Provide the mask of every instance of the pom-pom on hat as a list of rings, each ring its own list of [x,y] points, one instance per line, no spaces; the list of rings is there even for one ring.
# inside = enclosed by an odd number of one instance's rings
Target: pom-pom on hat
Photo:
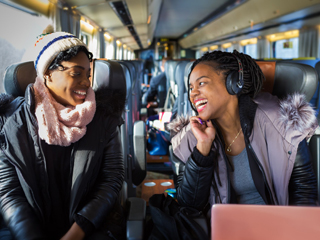
[[[37,56],[34,61],[34,65],[37,72],[38,77],[43,78],[44,75],[48,68],[51,63],[60,52],[64,51],[76,46],[83,46],[87,47],[82,41],[73,35],[69,33],[65,32],[55,32],[53,33],[41,34],[38,38],[35,44],[35,49]]]

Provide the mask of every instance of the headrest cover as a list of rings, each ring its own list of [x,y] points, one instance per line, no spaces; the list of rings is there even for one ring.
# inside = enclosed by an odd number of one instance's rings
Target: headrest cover
[[[39,77],[43,79],[43,77],[48,68],[51,63],[60,52],[64,51],[76,46],[83,46],[87,47],[82,41],[71,34],[66,32],[53,32],[55,33],[44,34],[40,35],[35,45],[35,51],[38,55],[34,61],[35,68]]]

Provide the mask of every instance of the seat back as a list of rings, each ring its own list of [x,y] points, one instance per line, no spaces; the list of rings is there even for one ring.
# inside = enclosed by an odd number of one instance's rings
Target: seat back
[[[292,94],[296,92],[301,93],[305,95],[307,101],[310,101],[314,94],[318,83],[318,77],[316,72],[314,68],[308,65],[298,63],[286,62],[271,62],[257,61],[257,63],[266,77],[266,80],[263,84],[262,91],[268,92],[280,98],[287,96],[288,94]]]
[[[176,97],[177,105],[177,116],[179,116],[182,114],[183,114],[184,105],[186,104],[184,100],[187,90],[185,86],[184,79],[185,69],[188,64],[191,61],[186,60],[184,61],[179,61],[176,67],[175,72],[175,80],[177,88],[177,99]]]
[[[36,71],[34,67],[34,63],[33,61],[29,61],[29,62],[18,63],[10,65],[6,70],[5,72],[3,81],[5,92],[13,96],[13,97],[24,96],[25,91],[28,85],[35,82],[36,74],[37,76]]]
[[[119,87],[125,87],[126,95],[126,101],[125,110],[122,114],[122,118],[123,118],[126,124],[122,124],[120,129],[121,133],[121,137],[122,147],[124,159],[124,164],[125,170],[132,169],[130,165],[132,162],[132,154],[133,152],[132,147],[133,143],[129,141],[131,140],[133,135],[132,130],[133,126],[132,124],[131,105],[132,101],[131,94],[131,78],[127,68],[119,63],[114,61],[109,61],[105,59],[98,59],[94,60],[93,75],[92,77],[93,81],[93,87],[94,91],[97,83],[99,85],[103,84],[107,86],[111,84],[115,84]],[[132,180],[131,171],[125,171],[125,175],[126,189],[122,192],[127,195],[131,195],[131,190]],[[118,79],[118,81],[109,81],[113,79]],[[125,199],[128,197],[126,195]]]
[[[126,87],[130,91],[127,95],[126,111],[125,116],[127,135],[124,136],[128,145],[127,163],[126,168],[127,175],[128,193],[128,197],[134,197],[136,194],[136,186],[140,184],[144,179],[146,175],[146,136],[145,123],[142,121],[138,121],[136,112],[137,110],[135,103],[137,102],[137,97],[134,93],[135,88],[132,85],[134,81],[130,78],[134,75],[132,70],[130,74],[130,68],[133,69],[134,65],[131,63],[124,61],[118,61],[122,66],[126,76],[127,82],[130,82],[130,87]],[[144,138],[140,137],[144,135]]]
[[[174,60],[168,60],[165,64],[165,69],[166,79],[166,89],[167,93],[164,107],[165,109],[165,111],[172,111],[173,106],[178,93],[177,94],[177,90],[175,78],[175,71],[176,67],[179,62],[180,61]]]
[[[314,96],[314,106],[315,106],[317,110],[317,114],[318,122],[320,122],[320,114],[319,116],[320,108],[320,61],[316,63],[314,67],[317,72],[318,76],[319,83],[317,89],[316,94],[318,94]]]
[[[186,65],[184,75],[184,83],[186,91],[184,94],[184,102],[183,115],[186,116],[190,116],[194,114],[194,112],[191,107],[191,105],[188,99],[188,76],[190,72],[193,61],[191,61]]]
[[[133,121],[135,121],[139,120],[140,116],[139,111],[139,96],[138,83],[136,75],[136,71],[135,67],[133,63],[129,61],[117,61],[128,68],[131,78],[132,96],[132,109],[131,114],[132,112],[132,117]]]
[[[138,94],[137,96],[138,102],[138,106],[139,118],[140,120],[140,115],[142,104],[142,92],[141,87],[144,80],[143,77],[144,70],[144,66],[143,61],[139,60],[132,60],[131,63],[134,64],[136,71],[136,76],[137,80],[136,89]]]

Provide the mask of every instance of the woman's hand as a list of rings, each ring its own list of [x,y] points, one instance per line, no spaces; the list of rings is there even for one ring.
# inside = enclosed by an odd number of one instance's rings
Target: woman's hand
[[[199,152],[204,156],[208,156],[211,149],[212,143],[215,137],[216,131],[212,124],[212,123],[209,119],[207,122],[203,121],[200,117],[194,116],[190,118],[191,129],[193,133],[197,140],[197,144],[196,146]]]
[[[84,231],[83,231],[77,223],[74,223],[69,230],[60,240],[80,240],[84,239],[85,235]]]

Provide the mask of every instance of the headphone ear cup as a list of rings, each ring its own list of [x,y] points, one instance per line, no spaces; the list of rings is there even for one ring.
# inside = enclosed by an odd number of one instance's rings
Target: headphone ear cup
[[[236,95],[242,89],[238,88],[237,84],[239,80],[239,75],[238,71],[233,71],[229,73],[226,79],[226,88],[229,94],[232,95]]]

